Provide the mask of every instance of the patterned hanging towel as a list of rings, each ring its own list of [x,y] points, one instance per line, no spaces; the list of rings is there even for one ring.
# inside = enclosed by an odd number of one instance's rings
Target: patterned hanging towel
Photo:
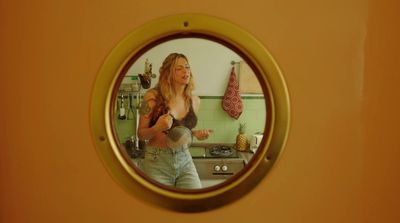
[[[224,95],[223,99],[222,104],[223,109],[233,118],[238,119],[240,116],[243,110],[243,106],[240,94],[239,88],[239,84],[236,78],[234,68],[233,66],[230,75],[230,77],[227,88]]]

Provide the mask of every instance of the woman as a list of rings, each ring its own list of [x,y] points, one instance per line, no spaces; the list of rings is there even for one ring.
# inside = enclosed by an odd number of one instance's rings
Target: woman
[[[146,146],[145,157],[143,164],[143,171],[153,179],[163,184],[179,188],[194,189],[201,188],[200,180],[191,156],[187,148],[174,149],[168,148],[166,140],[166,131],[176,126],[185,126],[192,131],[192,135],[199,140],[203,140],[207,139],[211,131],[210,129],[192,130],[197,124],[197,118],[196,114],[199,109],[200,103],[200,97],[191,95],[194,87],[193,79],[187,57],[183,54],[171,53],[164,61],[159,71],[160,73],[159,81],[154,88],[146,92],[143,98],[138,131],[138,135],[141,140],[149,140]]]

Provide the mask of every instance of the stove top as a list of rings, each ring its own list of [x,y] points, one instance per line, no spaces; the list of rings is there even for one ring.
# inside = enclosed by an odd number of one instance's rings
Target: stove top
[[[192,157],[201,158],[239,158],[239,155],[237,151],[234,147],[233,145],[219,144],[212,144],[208,145],[200,145],[189,148],[192,155]]]
[[[238,156],[237,152],[233,147],[233,146],[220,145],[216,145],[206,149],[209,155],[209,157],[228,158],[237,158]]]

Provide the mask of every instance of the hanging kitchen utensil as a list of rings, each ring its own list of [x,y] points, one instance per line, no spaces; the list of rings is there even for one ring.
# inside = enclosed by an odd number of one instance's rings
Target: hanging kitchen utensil
[[[127,115],[127,119],[130,120],[134,119],[133,101],[133,96],[130,92],[128,96],[127,111],[128,109]]]
[[[140,116],[139,112],[140,110],[141,103],[140,99],[141,95],[139,90],[137,93],[136,91],[136,99],[133,101],[132,99],[132,105],[133,105],[135,109],[135,113],[134,117],[135,121],[135,147],[138,148],[144,148],[144,145],[146,144],[140,142],[138,135],[138,131]]]
[[[126,118],[125,109],[124,100],[124,96],[125,95],[121,94],[121,102],[119,110],[119,114],[118,118],[121,120],[125,120]]]
[[[117,96],[116,102],[117,102],[115,107],[114,105],[114,113],[119,115],[119,109],[121,106],[121,100],[119,96]]]

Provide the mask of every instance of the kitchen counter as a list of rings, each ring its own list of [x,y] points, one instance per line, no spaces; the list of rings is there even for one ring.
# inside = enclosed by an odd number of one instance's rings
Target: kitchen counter
[[[205,149],[208,148],[215,146],[222,145],[230,146],[232,147],[235,145],[232,143],[193,143],[189,149],[190,152],[193,158],[201,158],[205,157]],[[243,159],[246,165],[249,161],[250,161],[254,154],[250,151],[247,151],[243,152],[237,151],[239,157]]]

